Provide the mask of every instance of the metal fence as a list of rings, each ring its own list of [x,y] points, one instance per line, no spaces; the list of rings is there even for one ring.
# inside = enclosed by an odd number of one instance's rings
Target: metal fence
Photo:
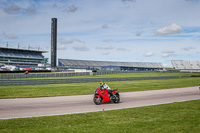
[[[60,84],[77,83],[81,83],[94,82],[98,82],[105,81],[103,82],[118,81],[125,81],[142,80],[149,80],[162,79],[166,79],[179,78],[179,76],[157,76],[155,77],[128,77],[110,78],[74,78],[56,79],[16,79],[8,80],[6,79],[0,80],[0,86],[15,86],[32,85],[37,85],[54,84]],[[192,77],[190,76],[181,76],[184,77]]]
[[[0,79],[13,79],[28,78],[38,78],[53,77],[68,77],[77,76],[90,75],[90,73],[86,72],[82,73],[44,73],[28,74],[12,74],[0,75]]]

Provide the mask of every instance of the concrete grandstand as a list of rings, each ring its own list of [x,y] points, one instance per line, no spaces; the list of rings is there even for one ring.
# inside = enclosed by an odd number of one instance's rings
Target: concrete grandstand
[[[62,67],[74,69],[79,69],[96,70],[105,70],[122,71],[162,71],[164,70],[164,66],[160,63],[155,63],[137,62],[123,62],[105,61],[100,61],[82,60],[64,59],[58,59],[58,63],[59,67]]]
[[[48,60],[48,59],[43,56],[42,53],[46,53],[46,51],[32,50],[22,49],[10,48],[0,47],[0,65],[5,65],[22,66],[38,66],[40,64],[46,64]]]
[[[182,72],[200,72],[200,61],[195,61],[189,60],[191,61],[177,60],[173,60],[171,61],[173,66],[176,70],[180,70]]]

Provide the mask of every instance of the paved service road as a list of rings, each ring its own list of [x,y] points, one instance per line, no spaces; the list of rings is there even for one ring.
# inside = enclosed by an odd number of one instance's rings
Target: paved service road
[[[199,87],[194,87],[180,88],[172,89],[156,90],[150,91],[146,91],[130,92],[120,93],[121,102],[117,104],[111,103],[107,104],[95,105],[93,102],[93,95],[66,96],[52,97],[30,98],[5,99],[0,99],[0,119],[6,119],[19,118],[32,117],[45,116],[56,115],[69,114],[76,113],[91,112],[106,110],[112,110],[116,109],[136,107],[153,105],[184,101],[192,100],[196,99],[200,99],[200,92]]]

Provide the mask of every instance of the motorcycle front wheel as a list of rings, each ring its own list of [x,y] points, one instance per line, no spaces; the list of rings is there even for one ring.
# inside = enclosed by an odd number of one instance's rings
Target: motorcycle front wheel
[[[115,100],[112,102],[116,103],[119,103],[120,102],[120,98],[119,93],[117,96],[116,94]]]
[[[93,100],[96,105],[100,105],[102,103],[102,99],[99,95],[99,97],[94,97]]]

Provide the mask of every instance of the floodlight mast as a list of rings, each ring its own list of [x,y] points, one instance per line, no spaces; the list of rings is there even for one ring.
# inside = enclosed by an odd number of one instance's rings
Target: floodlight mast
[[[51,68],[55,69],[57,65],[57,18],[52,18],[51,25]]]

